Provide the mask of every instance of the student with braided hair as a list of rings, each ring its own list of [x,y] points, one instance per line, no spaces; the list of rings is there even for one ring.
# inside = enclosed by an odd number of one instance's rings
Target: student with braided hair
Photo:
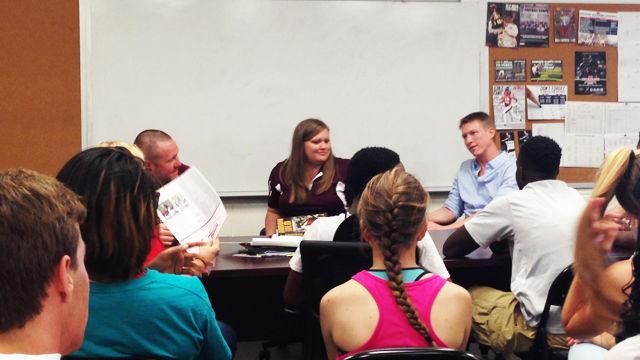
[[[428,195],[416,178],[397,167],[373,178],[361,196],[357,211],[363,239],[371,244],[373,259],[372,267],[357,274],[349,281],[329,291],[321,300],[320,309],[321,326],[329,359],[341,359],[356,352],[378,348],[401,347],[449,347],[463,350],[466,346],[471,324],[471,299],[466,290],[418,267],[415,256],[417,241],[423,238],[427,229],[426,214]]]
[[[593,198],[589,203],[580,220],[577,233],[574,268],[575,276],[562,311],[562,321],[568,334],[577,338],[589,338],[608,330],[617,334],[618,343],[606,354],[606,359],[637,359],[640,355],[640,258],[637,245],[635,253],[630,259],[609,264],[608,255],[619,228],[618,224],[610,218],[603,216],[607,204],[614,195],[627,212],[636,216],[640,215],[640,151],[621,148],[609,154],[600,170],[593,193]]]

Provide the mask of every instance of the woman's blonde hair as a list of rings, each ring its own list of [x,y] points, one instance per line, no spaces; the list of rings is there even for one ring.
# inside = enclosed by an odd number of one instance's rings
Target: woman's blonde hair
[[[407,293],[403,280],[401,264],[399,260],[400,250],[414,243],[420,231],[426,223],[426,212],[429,198],[428,194],[417,179],[403,170],[396,167],[371,179],[361,196],[357,211],[360,221],[361,233],[367,233],[380,247],[384,257],[385,271],[389,279],[388,284],[398,305],[404,313],[412,327],[421,334],[426,341],[431,345],[432,339],[426,326],[420,319]]]
[[[300,122],[295,129],[292,138],[292,143],[290,156],[285,161],[280,171],[280,178],[292,189],[291,194],[289,199],[289,203],[296,203],[300,204],[306,202],[306,192],[307,188],[306,179],[306,175],[304,143],[310,140],[324,130],[329,130],[328,126],[322,121],[317,119],[307,119]],[[322,168],[323,175],[316,190],[316,194],[322,193],[328,190],[332,183],[335,173],[335,161],[332,150]]]
[[[144,161],[145,159],[144,153],[142,151],[138,146],[126,142],[120,141],[103,141],[99,143],[94,147],[109,147],[107,148],[121,147],[126,149],[134,156]]]
[[[640,215],[640,151],[626,148],[618,148],[607,156],[598,173],[593,192],[593,197],[604,197],[608,203],[615,194],[618,201],[626,211],[636,216]],[[636,254],[632,258],[632,266],[633,280],[620,291],[629,293],[622,315],[622,330],[618,340],[640,333],[640,257],[638,253],[640,243],[636,243]],[[589,270],[594,266],[588,266],[586,262],[601,261],[603,260],[591,258],[585,251],[585,255],[577,256],[580,251],[576,250],[576,273],[583,277],[588,281],[592,281],[598,275]],[[580,219],[577,235],[578,239],[585,239],[591,236],[591,214],[585,209]],[[594,302],[605,308],[608,304],[593,288],[589,294]]]

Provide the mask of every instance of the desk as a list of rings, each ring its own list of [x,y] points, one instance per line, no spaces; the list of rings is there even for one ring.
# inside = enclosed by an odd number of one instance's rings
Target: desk
[[[244,237],[224,237],[220,239],[220,253],[216,261],[216,265],[213,272],[216,277],[258,277],[281,276],[286,276],[289,271],[289,257],[283,257],[252,258],[242,257],[234,257],[233,255],[243,248],[239,243],[244,242],[250,242],[252,237],[246,236]]]
[[[221,249],[220,254],[217,259],[214,271],[216,277],[258,277],[280,275],[287,275],[289,271],[289,258],[280,257],[260,258],[233,257],[242,248],[238,243],[245,242],[250,242],[252,237],[246,236],[244,237],[227,237],[221,238]],[[480,248],[467,256],[462,258],[444,258],[442,254],[443,245],[447,238],[453,231],[451,230],[440,230],[429,232],[440,255],[443,257],[445,265],[449,270],[463,268],[483,268],[489,266],[502,266],[510,262],[509,256],[505,254],[493,255],[491,250]]]
[[[232,256],[241,249],[240,242],[249,242],[252,237],[223,237],[221,241],[221,249],[213,272],[202,280],[219,319],[228,323],[235,329],[241,341],[266,339],[283,332],[284,315],[282,310],[284,306],[282,294],[289,269],[289,257],[254,258],[236,257]],[[508,255],[493,255],[490,250],[480,249],[464,258],[444,259],[453,281],[467,287],[473,285],[486,285],[504,289],[508,289],[510,274],[510,260]],[[443,244],[451,231],[432,231],[431,234],[439,253],[442,254]]]

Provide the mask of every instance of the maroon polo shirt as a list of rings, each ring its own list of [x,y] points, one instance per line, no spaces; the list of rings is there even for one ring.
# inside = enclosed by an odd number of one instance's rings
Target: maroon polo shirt
[[[345,212],[347,207],[344,193],[346,174],[349,161],[348,159],[335,158],[336,171],[330,187],[323,193],[317,194],[316,189],[323,176],[317,177],[313,182],[311,190],[306,190],[306,199],[303,204],[289,203],[289,198],[291,193],[291,189],[280,177],[279,172],[285,161],[279,163],[273,168],[269,177],[268,185],[269,189],[268,206],[278,211],[282,217],[287,217],[325,213],[329,216],[333,216]]]

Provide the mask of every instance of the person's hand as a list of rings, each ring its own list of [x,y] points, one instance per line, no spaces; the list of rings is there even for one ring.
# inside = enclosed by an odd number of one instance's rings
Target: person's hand
[[[164,223],[160,223],[158,226],[159,233],[159,237],[165,248],[167,248],[171,247],[175,239],[175,238],[172,233]]]
[[[442,230],[446,228],[444,226],[432,221],[428,221],[427,226],[427,230],[431,231],[432,230]]]
[[[621,217],[614,214],[602,216],[602,211],[606,201],[604,198],[597,198],[591,200],[587,206],[589,231],[589,236],[600,251],[606,254],[610,251],[621,224],[619,224]]]
[[[182,274],[186,259],[190,259],[192,254],[188,253],[187,250],[192,247],[202,245],[205,243],[199,242],[198,243],[184,244],[171,247],[168,248],[159,253],[147,266],[164,273],[177,274]]]
[[[199,276],[209,273],[215,265],[215,260],[220,251],[219,239],[217,237],[206,242],[200,244],[199,251],[194,254],[189,253],[185,262],[184,269],[185,269],[183,273],[188,275]]]
[[[616,343],[615,337],[608,332],[604,332],[599,335],[587,340],[570,337],[569,336],[566,338],[566,342],[569,347],[582,343],[590,343],[596,345],[605,349],[609,349],[613,347]]]
[[[627,231],[631,230],[633,224],[635,219],[633,215],[627,213],[622,207],[618,205],[611,208],[606,211],[604,218],[605,219],[612,221],[619,225],[618,231]]]

